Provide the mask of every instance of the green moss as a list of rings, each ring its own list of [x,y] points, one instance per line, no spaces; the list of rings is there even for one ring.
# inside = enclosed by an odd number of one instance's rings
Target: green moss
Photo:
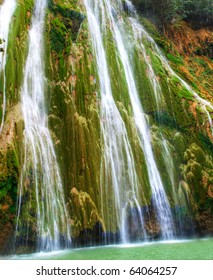
[[[81,192],[86,192],[94,202],[97,208],[97,213],[100,209],[99,202],[100,158],[100,128],[98,106],[98,81],[96,81],[96,70],[95,61],[91,52],[91,46],[88,37],[87,23],[84,21],[80,28],[83,17],[81,12],[74,12],[69,13],[69,8],[74,9],[73,1],[69,2],[55,1],[54,6],[50,10],[47,20],[46,44],[49,55],[49,59],[47,62],[47,75],[49,82],[49,124],[55,145],[62,174],[64,174],[63,180],[66,198],[68,202],[71,198],[70,189],[75,187]],[[80,214],[75,219],[75,226],[72,228],[84,229],[84,224],[83,220],[85,216]],[[75,30],[69,27],[75,25],[75,21],[79,23],[75,38],[69,33]],[[69,214],[76,215],[72,211],[72,207],[70,206]],[[86,214],[89,210],[89,206],[85,208]],[[53,29],[56,33],[51,33]],[[56,53],[56,47],[59,48]],[[69,16],[69,24],[67,21]]]
[[[110,30],[107,30],[105,35],[104,38],[104,43],[106,51],[106,56],[111,84],[112,94],[114,98],[115,101],[122,102],[122,103],[128,111],[129,107],[130,101],[128,96],[128,92],[127,85],[124,70],[119,56],[118,56],[115,43],[113,39],[113,36]]]
[[[19,173],[17,156],[14,150],[11,148],[12,149],[8,149],[5,159],[1,153],[1,164],[6,164],[3,172],[0,172],[0,228],[2,229],[3,225],[4,225],[8,222],[13,222],[14,215],[16,211],[17,189],[18,187]]]
[[[185,160],[185,164],[181,166],[182,172],[185,180],[189,185],[191,189],[192,193],[199,211],[207,210],[212,212],[213,206],[210,202],[212,202],[212,198],[208,194],[208,189],[211,185],[213,181],[213,170],[212,159],[206,156],[205,151],[195,143],[192,143],[189,148],[185,151],[184,156]]]
[[[171,44],[165,37],[161,36],[155,25],[148,19],[144,17],[142,17],[141,20],[142,23],[145,28],[155,41],[162,50],[166,53],[169,51],[171,51],[172,46]]]
[[[105,191],[106,203],[104,221],[100,213],[102,212],[100,183],[102,178],[100,173],[103,150],[100,127],[100,82],[98,78],[96,59],[93,53],[91,40],[84,14],[81,10],[82,4],[76,0],[69,1],[55,0],[48,2],[49,7],[46,20],[45,41],[45,59],[47,83],[47,94],[46,98],[48,106],[49,124],[61,170],[66,199],[72,224],[73,236],[77,236],[85,229],[92,229],[96,223],[101,224],[104,231],[118,231],[118,227],[112,185]],[[150,41],[142,39],[147,53],[147,58],[152,65],[156,78],[161,88],[158,93],[160,96],[158,104],[149,74],[149,69],[141,51],[136,47],[132,50],[130,58],[136,85],[143,108],[151,128],[151,138],[153,145],[153,150],[163,183],[171,206],[175,206],[180,196],[194,195],[190,202],[197,204],[200,212],[207,210],[213,210],[212,199],[208,195],[208,189],[212,182],[212,174],[211,157],[207,159],[207,154],[212,155],[212,143],[206,132],[204,111],[198,105],[195,112],[192,107],[196,101],[190,92],[183,87],[177,77],[172,77],[165,68]],[[125,73],[111,32],[108,28],[103,41],[105,48],[113,96],[117,107],[126,126],[128,137],[133,153],[138,182],[140,196],[138,200],[141,206],[150,206],[152,196],[145,157],[139,143],[131,106]],[[8,51],[7,72],[7,86],[10,104],[17,103],[20,98],[20,89],[23,78],[23,69],[26,58],[27,48],[27,35],[34,1],[20,1],[11,28]],[[19,164],[14,150],[8,150],[7,158],[3,159],[6,163],[5,172],[0,175],[0,215],[4,216],[4,221],[10,220],[10,214],[14,214],[19,174]],[[30,242],[35,243],[36,239],[36,206],[35,193],[29,189],[22,196],[23,203],[20,235],[30,226]],[[175,53],[170,43],[159,35],[155,27],[143,18],[143,24],[157,42],[167,54],[172,66],[177,70],[183,63],[183,58]],[[23,135],[23,124],[16,124],[17,131],[17,145],[21,151],[20,144]],[[163,147],[163,137],[166,141],[171,155],[170,163],[165,160],[165,147]],[[201,60],[196,62],[203,67],[207,73],[211,73],[206,63]],[[174,177],[174,186],[169,173],[170,166]],[[29,166],[31,176],[28,181],[33,181],[33,173]],[[186,211],[185,204],[181,202],[182,212]],[[8,211],[2,211],[9,205]],[[196,84],[191,83],[192,87],[196,88]],[[174,198],[174,191],[179,196]],[[128,21],[125,14],[124,23]],[[126,32],[131,32],[127,27]]]
[[[184,65],[183,58],[182,57],[177,55],[175,57],[173,54],[169,53],[167,53],[167,57],[169,61],[170,61],[176,65]]]
[[[157,106],[152,85],[147,73],[148,71],[147,67],[143,58],[139,57],[141,59],[138,59],[138,53],[139,52],[135,51],[134,56],[133,63],[134,61],[134,70],[136,79],[136,83],[138,90],[140,100],[142,105],[145,112],[146,113],[150,114],[157,111]]]
[[[27,51],[27,46],[28,26],[31,21],[31,17],[34,1],[32,0],[27,0],[25,1],[20,1],[19,5],[18,5],[14,15],[13,21],[11,25],[9,36],[8,47],[8,52],[6,68],[6,77],[7,75],[6,83],[6,87],[8,103],[13,104],[17,103],[19,99],[19,92],[22,84],[23,76],[23,70],[25,62]]]
[[[178,91],[178,95],[183,98],[193,101],[194,99],[193,94],[185,88],[183,87]]]
[[[205,150],[206,150],[207,154],[211,154],[212,153],[213,145],[213,144],[209,138],[210,137],[208,137],[202,133],[200,131],[197,135],[197,139]]]
[[[73,7],[72,6],[60,3],[54,4],[52,0],[49,3],[49,10],[51,14],[49,18],[50,18],[50,22],[51,26],[50,31],[50,42],[51,50],[55,51],[57,54],[61,54],[64,52],[64,48],[67,54],[69,54],[71,41],[76,41],[80,27],[85,17],[83,14],[77,11],[72,9]]]

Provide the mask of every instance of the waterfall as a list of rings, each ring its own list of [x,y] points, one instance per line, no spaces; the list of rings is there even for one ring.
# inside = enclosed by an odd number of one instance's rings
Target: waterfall
[[[135,82],[134,74],[131,65],[130,59],[129,59],[131,50],[133,46],[128,48],[128,44],[125,44],[127,41],[125,37],[125,28],[123,25],[123,21],[119,19],[123,10],[123,6],[122,1],[117,1],[117,6],[116,3],[113,7],[116,11],[117,15],[113,17],[110,1],[106,1],[106,5],[111,23],[111,29],[114,35],[118,50],[120,59],[123,65],[129,92],[130,101],[132,106],[134,119],[137,130],[141,148],[142,148],[146,161],[148,173],[150,184],[152,191],[152,195],[153,203],[157,216],[157,218],[160,224],[162,239],[169,239],[173,238],[174,232],[173,233],[174,228],[170,206],[165,193],[163,184],[155,161],[150,140],[150,133],[148,124],[144,115],[143,109],[140,101],[139,96]]]
[[[179,208],[185,207],[184,211],[189,215],[190,211],[186,197],[181,193],[183,192],[177,190],[182,188],[177,184],[175,177],[175,167],[174,160],[171,153],[171,146],[164,136],[161,130],[157,139],[157,141],[161,148],[163,160],[170,186],[172,193],[171,193],[174,203],[175,217],[177,222],[177,226],[179,230],[179,234],[182,235],[184,234],[184,228],[187,227],[187,223],[189,223],[187,215],[186,214],[186,218],[179,214]],[[130,18],[130,22],[132,26],[134,38],[134,43],[142,53],[145,62],[148,70],[147,73],[150,81],[152,85],[156,104],[158,114],[158,118],[160,118],[159,113],[161,108],[165,103],[163,97],[161,86],[153,68],[152,64],[145,46],[143,40],[154,43],[153,39],[150,37],[143,27],[139,24],[137,20],[133,18]],[[193,231],[192,221],[190,221],[191,225],[191,230]],[[206,111],[209,115],[209,121],[211,120],[210,115],[206,109]],[[156,49],[158,47],[155,45]],[[175,73],[172,71],[173,75]],[[174,119],[176,117],[173,115]]]
[[[210,205],[212,195],[211,184],[211,156],[207,156],[212,146],[206,136],[213,140],[213,104],[199,94],[173,70],[165,55],[145,29],[131,0],[99,0],[67,1],[52,1],[48,7],[48,0],[33,0],[30,4],[24,1],[8,0],[0,0],[0,98],[0,131],[2,144],[0,166],[3,167],[0,173],[2,190],[2,212],[12,225],[13,207],[17,178],[20,173],[18,190],[15,244],[17,253],[36,251],[50,251],[71,246],[71,226],[76,245],[90,240],[102,243],[98,234],[103,231],[105,244],[119,241],[123,243],[161,239],[167,240],[193,233],[195,220],[199,232],[204,228],[204,218],[208,222],[207,211],[203,212],[205,201]],[[55,147],[60,141],[49,127],[49,118],[56,127],[63,125],[61,138],[64,142],[65,158],[58,159]],[[47,96],[48,86],[45,74],[45,59],[49,59],[51,85],[55,94],[62,93],[61,100],[54,94],[52,101],[53,106],[48,111]],[[9,100],[17,108],[17,113],[11,115],[11,126],[5,122],[9,104],[8,87],[20,93],[20,101],[16,94]],[[64,181],[72,180],[70,187],[65,194],[59,161],[66,171]],[[28,33],[28,45],[23,56],[18,57],[19,47],[24,42]],[[48,9],[47,33],[48,54],[45,53],[45,18]],[[83,2],[87,16],[87,22],[82,22],[84,18],[80,12]],[[25,58],[22,85],[19,89],[21,75],[18,75]],[[24,9],[17,9],[15,24],[13,22],[13,15],[18,4]],[[16,43],[11,51],[11,39],[14,35]],[[9,62],[11,62],[11,78],[6,75],[6,69],[9,76]],[[73,212],[69,217],[66,201]],[[69,142],[70,138],[79,140],[79,144]],[[66,167],[71,157],[75,159],[70,166]],[[90,152],[97,148],[98,157]],[[99,112],[100,126],[96,123]],[[83,241],[84,234],[90,237]],[[58,112],[49,115],[54,109]],[[35,4],[32,12],[31,3]],[[10,32],[10,25],[15,29]],[[20,115],[20,107],[23,119]]]
[[[31,27],[29,31],[29,49],[24,72],[24,79],[21,94],[21,104],[25,124],[24,137],[24,161],[21,174],[19,193],[17,228],[17,242],[19,242],[19,233],[26,236],[26,244],[32,235],[33,222],[37,224],[36,234],[38,250],[52,250],[60,248],[62,246],[67,246],[70,242],[70,233],[69,224],[60,172],[50,132],[48,128],[48,118],[45,106],[45,77],[43,63],[43,37],[45,13],[47,4],[47,0],[36,0],[33,14]]]
[[[102,215],[105,220],[109,219],[111,224],[110,227],[113,228],[113,220],[111,216],[110,209],[107,205],[111,204],[113,202],[115,208],[116,222],[118,224],[121,235],[122,242],[128,242],[128,235],[125,220],[128,207],[132,208],[136,208],[139,218],[139,222],[144,238],[146,238],[146,232],[144,226],[144,217],[138,202],[139,194],[139,185],[132,150],[128,138],[126,127],[113,98],[106,56],[102,40],[100,14],[104,19],[104,7],[102,1],[93,5],[91,0],[86,0],[84,1],[87,12],[89,27],[91,33],[94,51],[96,59],[100,84],[101,102],[100,114],[102,138],[104,147],[101,165],[101,195]]]
[[[97,61],[99,71],[99,75],[101,86],[101,92],[108,92],[107,86],[109,85],[109,81],[104,84],[105,77],[103,71],[103,69],[107,67],[106,62],[102,62],[107,59],[98,56],[98,48],[103,49],[103,36],[98,29],[100,26],[107,27],[107,21],[114,39],[120,61],[121,61],[123,67],[130,101],[133,113],[133,118],[137,133],[137,137],[144,155],[146,162],[149,180],[152,192],[152,203],[155,210],[157,220],[161,229],[161,235],[163,239],[169,239],[173,238],[173,222],[170,207],[158,169],[155,161],[150,140],[150,135],[149,126],[146,120],[140,101],[129,57],[130,55],[126,42],[125,34],[125,30],[122,23],[122,17],[123,5],[122,1],[111,1],[103,0],[96,3],[86,0],[85,5],[87,10],[89,23],[93,41]],[[112,120],[113,115],[115,119],[115,110],[117,111],[116,107],[113,105],[114,108],[108,118],[104,113],[104,124],[102,124],[102,130],[104,141],[104,150],[105,148],[104,159],[106,161],[105,168],[105,172],[110,171],[112,177],[114,176],[113,171],[116,171],[115,176],[117,182],[114,182],[112,187],[117,201],[119,201],[123,191],[121,188],[128,177],[125,175],[123,181],[118,177],[123,175],[119,169],[110,170],[109,165],[119,167],[122,161],[122,146],[118,145],[118,141],[114,141],[116,135],[125,126],[125,124],[116,126],[111,123],[106,121],[106,119]],[[106,96],[103,95],[102,100],[101,114],[103,114],[105,109],[107,102]],[[93,16],[96,15],[96,23],[93,23],[90,15],[93,8]],[[105,185],[101,181],[102,193]],[[115,148],[111,152],[109,148],[111,146]],[[129,0],[127,6],[131,8]],[[111,157],[106,153],[110,151]],[[124,136],[124,132],[118,137]],[[115,162],[116,155],[118,157]],[[108,207],[104,203],[104,207]],[[133,181],[132,184],[136,185]]]
[[[7,57],[7,49],[8,41],[9,29],[13,14],[15,10],[16,6],[16,1],[14,0],[4,0],[0,8],[0,47],[3,51],[0,51],[0,74],[3,73],[3,93],[2,114],[0,128],[0,134],[1,132],[4,124],[6,109],[6,80],[5,69]]]
[[[146,38],[151,44],[162,63],[169,73],[174,77],[178,79],[182,86],[188,90],[206,114],[211,129],[212,135],[213,133],[213,126],[212,119],[208,110],[209,108],[212,112],[213,110],[213,105],[208,101],[202,98],[177,74],[174,71],[169,64],[168,60],[165,57],[155,42],[149,35],[141,24],[139,24],[135,18],[130,18],[130,21],[132,25],[133,31],[133,32],[137,33],[140,38],[142,39],[142,37]]]
[[[154,74],[151,63],[147,58],[147,54],[144,46],[142,40],[148,41],[151,45],[155,53],[159,58],[162,64],[171,76],[177,78],[181,85],[189,91],[192,95],[200,107],[206,115],[206,119],[208,120],[210,128],[210,132],[213,136],[213,125],[212,118],[208,109],[213,110],[212,104],[208,101],[202,98],[177,74],[174,71],[169,64],[168,60],[165,57],[155,42],[152,38],[146,31],[142,25],[134,18],[130,17],[129,19],[132,26],[133,32],[135,39],[135,44],[139,44],[139,48],[143,53],[144,57],[149,69],[149,77],[152,82],[156,98],[157,106],[158,109],[159,100],[162,104],[161,98],[162,94],[161,88],[159,83]],[[183,191],[180,185],[175,189],[174,188],[175,183],[174,176],[174,164],[169,147],[169,145],[161,133],[160,139],[161,137],[163,155],[164,161],[169,179],[171,184],[172,194],[175,206],[175,214],[179,231],[179,235],[184,234],[184,227],[190,227],[191,232],[194,232],[194,226],[191,218],[189,218],[191,213],[188,197],[186,194],[183,194]],[[186,217],[182,216],[177,209],[182,207],[186,208],[183,210],[188,212],[187,213]]]

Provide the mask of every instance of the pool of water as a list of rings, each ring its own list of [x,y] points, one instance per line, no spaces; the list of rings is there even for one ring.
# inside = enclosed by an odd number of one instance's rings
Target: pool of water
[[[143,243],[137,244],[130,244],[110,246],[92,247],[89,248],[73,249],[51,252],[52,253],[38,253],[27,255],[12,256],[11,259],[46,260],[113,260],[213,260],[213,238],[210,239],[179,240],[163,242]]]

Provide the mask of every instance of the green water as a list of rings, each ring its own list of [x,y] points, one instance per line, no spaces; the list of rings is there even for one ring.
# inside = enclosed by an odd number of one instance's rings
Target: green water
[[[144,244],[125,245],[108,246],[87,248],[68,250],[61,251],[49,253],[41,253],[30,255],[14,256],[13,259],[32,259],[65,260],[213,260],[213,239],[200,239],[198,240],[190,240],[163,242],[156,242]]]

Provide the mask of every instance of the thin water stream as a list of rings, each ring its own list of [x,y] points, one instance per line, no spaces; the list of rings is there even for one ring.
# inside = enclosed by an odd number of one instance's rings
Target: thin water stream
[[[26,244],[30,236],[32,224],[32,212],[37,222],[37,250],[53,250],[58,249],[62,246],[67,246],[70,242],[70,231],[62,182],[53,143],[50,132],[48,128],[48,118],[45,103],[45,79],[43,59],[43,36],[45,13],[47,4],[47,0],[36,0],[33,14],[31,27],[29,31],[29,49],[24,72],[24,80],[21,92],[21,104],[25,124],[24,137],[24,157],[20,183],[19,194],[17,225],[17,242],[19,242],[19,235],[26,235]],[[25,195],[28,191],[28,199],[26,202]],[[36,205],[32,205],[35,198]],[[25,215],[28,211],[28,217]]]
[[[101,129],[103,141],[103,153],[101,167],[101,196],[102,214],[105,220],[110,219],[110,212],[105,209],[109,209],[107,205],[113,201],[117,223],[121,234],[121,238],[123,242],[127,242],[128,238],[127,229],[125,223],[127,208],[134,206],[137,209],[141,226],[141,230],[146,238],[146,233],[144,227],[144,220],[142,212],[138,202],[139,194],[138,182],[132,150],[128,138],[126,127],[113,98],[106,56],[103,44],[103,39],[101,31],[102,24],[100,21],[100,16],[105,14],[103,2],[101,0],[99,7],[99,3],[93,4],[93,1],[87,0],[84,1],[87,12],[88,19],[97,65],[100,84],[101,100],[100,116],[101,120]]]
[[[156,217],[160,225],[161,231],[161,235],[163,239],[172,239],[174,234],[173,232],[174,228],[172,216],[169,203],[167,199],[163,184],[155,161],[150,140],[150,135],[149,126],[146,120],[140,101],[135,81],[134,75],[129,58],[130,56],[125,36],[125,29],[122,23],[122,17],[123,5],[122,1],[112,1],[102,0],[95,4],[91,1],[86,1],[86,8],[91,10],[94,9],[94,12],[97,16],[97,22],[95,23],[90,20],[90,32],[102,26],[104,30],[108,23],[110,27],[118,53],[118,58],[121,62],[125,73],[125,81],[127,85],[129,97],[133,112],[134,122],[136,127],[138,139],[145,158],[147,167],[150,184],[152,191],[152,202],[156,213]],[[104,35],[100,34],[96,41],[96,56]],[[118,188],[114,183],[113,188],[118,201],[122,193],[117,192]],[[109,131],[105,131],[102,129],[103,134],[105,138],[109,136]],[[122,149],[117,144],[116,149],[117,153],[121,153]],[[99,72],[100,81],[104,80],[103,73]],[[123,182],[118,180],[117,185],[121,187]],[[102,91],[106,91],[106,85],[103,85]],[[98,59],[102,62],[101,66],[103,67],[103,59]],[[113,132],[114,136],[116,134],[117,128]],[[112,130],[114,126],[110,125],[110,129]],[[108,146],[103,146],[106,151]],[[103,145],[107,145],[107,141],[105,141]],[[118,173],[115,173],[119,180]],[[104,15],[104,17],[100,17],[99,15]],[[111,136],[109,141],[112,141]],[[123,209],[119,207],[120,211]],[[135,199],[138,199],[137,195]],[[114,155],[116,154],[113,150]]]
[[[2,85],[3,91],[3,101],[2,105],[0,104],[2,107],[2,114],[0,128],[0,133],[2,131],[5,119],[6,107],[6,75],[5,70],[7,58],[7,54],[8,38],[10,29],[10,25],[16,6],[16,1],[14,0],[4,0],[1,6],[0,7],[0,50],[1,48],[0,52],[0,72],[3,76],[3,87]]]
[[[184,87],[189,91],[203,110],[204,111],[206,115],[210,125],[211,131],[213,134],[213,127],[212,118],[210,114],[208,109],[212,110],[213,112],[213,105],[208,101],[199,96],[198,93],[193,90],[178,74],[176,74],[169,64],[168,60],[165,57],[153,39],[146,31],[142,25],[138,22],[136,18],[130,17],[132,18],[129,18],[132,25],[133,31],[134,33],[138,34],[138,39],[140,36],[141,40],[145,37],[151,44],[162,63],[168,72],[173,76],[177,78],[182,85]]]
[[[94,56],[96,61],[101,100],[100,105],[100,116],[102,155],[100,175],[100,202],[101,214],[109,232],[119,232],[122,244],[130,242],[128,218],[133,216],[141,233],[140,238],[146,241],[147,235],[146,218],[143,211],[145,197],[138,173],[140,163],[136,162],[134,149],[127,123],[122,114],[112,86],[112,78],[107,53],[106,34],[110,33],[115,51],[116,62],[119,66],[123,75],[121,83],[125,84],[130,108],[128,113],[133,125],[139,149],[145,160],[147,179],[151,194],[151,203],[157,224],[160,229],[159,238],[164,240],[173,239],[176,233],[176,227],[161,175],[156,162],[149,120],[144,113],[144,109],[137,86],[137,79],[131,60],[136,47],[140,49],[143,56],[147,71],[147,77],[151,84],[158,114],[161,107],[165,105],[161,88],[145,46],[143,40],[150,42],[154,52],[159,58],[165,69],[173,76],[190,92],[205,114],[213,135],[213,125],[211,113],[213,106],[210,102],[202,98],[181,78],[172,70],[169,63],[156,44],[138,21],[137,14],[131,2],[126,0],[125,5],[131,13],[131,17],[124,16],[124,1],[118,0],[84,0]],[[24,72],[24,78],[21,93],[21,106],[25,125],[24,134],[23,162],[20,179],[16,232],[16,244],[23,243],[27,245],[33,235],[36,240],[38,251],[52,251],[71,245],[70,223],[66,207],[64,191],[52,135],[48,127],[48,114],[45,102],[45,95],[44,42],[43,37],[47,0],[36,0],[29,32],[29,47]],[[9,28],[16,5],[16,0],[5,0],[0,7],[0,39],[4,39],[1,45],[4,49],[0,54],[0,71],[3,76],[3,95],[2,116],[0,133],[4,123],[6,108],[6,84],[5,67],[6,63]],[[165,169],[170,182],[171,191],[175,205],[187,207],[188,200],[180,190],[175,187],[174,163],[169,143],[161,130],[159,138]],[[121,95],[121,104],[125,104],[125,94]],[[181,232],[181,221],[182,217],[178,218]]]

